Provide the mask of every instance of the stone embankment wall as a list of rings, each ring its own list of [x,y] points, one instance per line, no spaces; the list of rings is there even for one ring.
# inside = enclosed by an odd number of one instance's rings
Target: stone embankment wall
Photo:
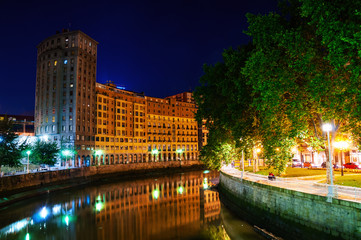
[[[93,166],[78,168],[72,168],[64,170],[32,173],[21,175],[9,176],[0,178],[0,194],[11,191],[59,183],[69,181],[78,181],[80,182],[89,180],[89,181],[107,176],[118,176],[120,177],[126,175],[147,173],[160,171],[171,168],[189,168],[199,166],[202,164],[198,161],[170,161],[168,162],[158,162],[136,163],[126,164]]]
[[[331,239],[361,239],[361,204],[356,202],[334,199],[332,203],[326,202],[326,197],[289,190],[259,183],[240,179],[221,172],[219,185],[220,191],[225,197],[229,201],[240,209],[247,209],[252,212],[251,215],[266,219],[270,225],[278,225],[287,233],[288,226],[298,226],[288,234],[288,239],[311,239],[303,236],[306,231],[304,228],[315,230],[317,232],[329,234]]]

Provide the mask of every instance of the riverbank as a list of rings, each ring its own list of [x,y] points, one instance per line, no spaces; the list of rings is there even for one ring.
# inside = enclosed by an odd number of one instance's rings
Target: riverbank
[[[91,183],[100,183],[109,182],[122,179],[129,179],[163,175],[165,173],[175,173],[202,169],[205,167],[198,161],[185,161],[181,163],[177,162],[159,162],[139,163],[119,165],[106,165],[77,168],[55,171],[32,173],[24,175],[11,176],[0,178],[0,208],[24,199],[50,193],[51,192],[67,189]]]
[[[222,198],[222,202],[233,209],[235,213],[247,212],[247,219],[256,225],[266,229],[271,232],[286,239],[360,239],[361,234],[360,219],[360,203],[339,199],[333,199],[332,203],[327,201],[327,197],[325,196],[307,193],[268,184],[266,180],[261,180],[259,176],[250,176],[243,180],[239,177],[233,176],[225,171],[221,172],[219,188]]]

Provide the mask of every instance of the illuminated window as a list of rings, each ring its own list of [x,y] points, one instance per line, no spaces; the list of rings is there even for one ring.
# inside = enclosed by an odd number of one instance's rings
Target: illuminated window
[[[54,66],[57,66],[57,61],[55,59],[54,64]]]
[[[68,62],[68,60],[64,60],[64,64],[67,64]]]
[[[55,122],[55,116],[52,117],[52,122]]]

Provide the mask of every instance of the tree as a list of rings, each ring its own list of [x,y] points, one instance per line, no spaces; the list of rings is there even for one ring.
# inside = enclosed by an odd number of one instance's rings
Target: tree
[[[21,165],[21,160],[24,156],[24,152],[28,146],[27,141],[20,141],[17,135],[14,133],[12,121],[6,116],[3,118],[5,119],[0,121],[0,173],[1,171],[1,166],[7,166],[12,167]]]
[[[196,90],[195,98],[200,109],[197,116],[231,131],[233,139],[240,139],[240,147],[262,145],[268,165],[275,167],[278,172],[284,171],[287,162],[292,158],[291,150],[298,142],[306,143],[314,149],[323,149],[327,155],[326,134],[322,130],[322,125],[326,122],[332,123],[331,144],[339,133],[350,134],[355,141],[361,144],[361,90],[360,86],[361,60],[361,32],[359,28],[361,21],[360,15],[361,9],[359,2],[350,0],[342,1],[338,0],[334,1],[289,0],[280,2],[280,12],[263,15],[247,14],[249,27],[246,33],[252,37],[252,44],[238,49],[238,51],[226,50],[223,55],[224,62],[205,67],[205,74],[201,79],[202,86]]]
[[[358,53],[360,44],[359,31],[360,18],[359,16],[360,4],[352,1],[312,1],[311,0],[282,2],[283,6],[280,14],[272,13],[265,15],[247,15],[250,26],[247,32],[253,39],[254,50],[242,72],[248,78],[248,83],[253,89],[255,106],[260,109],[261,127],[268,151],[265,153],[268,159],[274,159],[276,152],[270,150],[285,140],[294,142],[300,139],[306,142],[320,143],[325,146],[326,134],[320,129],[324,122],[330,122],[333,126],[331,141],[332,143],[339,132],[352,134],[356,139],[360,140],[360,117],[361,110],[357,105],[360,101],[360,61]],[[327,155],[327,148],[323,147]],[[288,148],[293,144],[288,144]]]
[[[231,162],[235,160],[240,159],[241,156],[239,148],[236,147],[236,141],[234,141],[230,132],[230,131],[223,128],[218,128],[213,125],[209,130],[209,136],[207,144],[201,150],[200,155],[200,159],[211,169],[215,169],[219,170],[222,166],[222,163],[227,165],[231,163]]]
[[[240,70],[252,49],[252,45],[247,45],[241,47],[236,50],[230,49],[224,51],[223,56],[224,62],[215,64],[214,66],[204,65],[204,74],[201,78],[201,86],[196,89],[194,96],[198,106],[196,117],[199,123],[206,122],[206,126],[210,131],[210,135],[208,143],[201,151],[201,158],[210,168],[220,168],[224,156],[228,156],[231,148],[238,153],[251,144],[255,144],[259,135],[257,125],[257,115],[255,109],[251,106],[252,98],[250,87],[246,85],[246,80],[241,74]],[[244,141],[238,141],[241,137]]]
[[[37,140],[32,147],[31,162],[35,164],[46,164],[51,166],[55,164],[57,160],[56,158],[59,153],[60,149],[58,147],[56,142],[49,142],[45,141]]]

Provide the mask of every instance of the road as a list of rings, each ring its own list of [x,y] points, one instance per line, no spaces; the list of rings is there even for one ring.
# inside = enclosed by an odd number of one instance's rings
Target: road
[[[318,183],[318,180],[304,180],[293,178],[283,178],[279,177],[274,181],[268,180],[268,176],[261,175],[247,172],[244,172],[243,179],[264,184],[278,187],[297,191],[312,194],[323,196],[327,196],[328,193],[329,185],[325,184]],[[361,188],[350,187],[337,185],[334,185],[333,189],[335,193],[335,198],[345,200],[356,202],[361,202]],[[220,170],[226,173],[235,177],[242,178],[242,171],[236,169],[231,167],[224,167]]]

